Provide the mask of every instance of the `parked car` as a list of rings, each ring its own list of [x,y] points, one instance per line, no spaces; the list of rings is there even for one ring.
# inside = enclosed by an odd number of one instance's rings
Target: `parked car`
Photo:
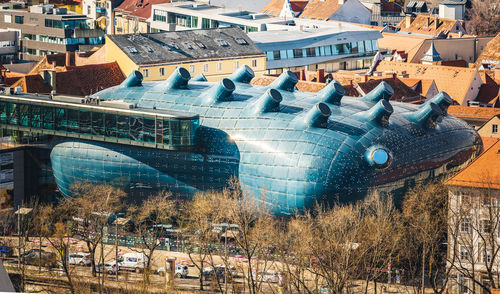
[[[189,271],[188,267],[185,265],[177,264],[175,268],[174,278],[187,278]],[[163,267],[156,269],[156,273],[162,276],[165,276],[166,274],[165,268]]]
[[[116,274],[117,270],[119,273],[120,268],[118,262],[118,266],[117,266],[115,261],[111,261],[113,262],[109,262],[102,264],[103,263],[96,265],[96,271],[98,272],[107,273],[111,275]]]
[[[8,246],[0,246],[0,257],[12,257],[14,249],[12,247]]]
[[[228,280],[230,280],[237,275],[236,270],[233,266],[228,267],[228,269],[226,273],[225,266],[226,265],[214,265],[216,266],[212,266],[206,267],[204,268],[202,273],[205,280],[213,280],[216,276],[219,280],[224,281],[225,277],[225,273],[227,275]]]
[[[269,270],[267,271],[265,271],[257,273],[257,280],[266,283],[278,283],[280,279],[280,273],[275,271]]]
[[[69,254],[68,259],[68,263],[72,265],[89,266],[90,266],[91,262],[89,253],[79,252],[77,253]]]
[[[42,250],[36,249],[34,249],[22,254],[22,261],[24,264],[33,265],[40,265],[53,268],[58,266],[57,258],[56,254],[52,252],[47,252]]]

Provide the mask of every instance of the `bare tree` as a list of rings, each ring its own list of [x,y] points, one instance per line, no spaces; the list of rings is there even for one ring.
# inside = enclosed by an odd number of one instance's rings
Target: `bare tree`
[[[167,231],[167,223],[171,222],[177,214],[176,205],[169,192],[163,191],[155,195],[148,198],[139,206],[130,206],[129,211],[130,217],[137,222],[136,225],[136,236],[138,236],[141,247],[140,251],[146,256],[143,272],[144,276],[144,284],[145,286],[149,285],[150,279],[151,268],[153,260],[153,255],[155,251],[160,245],[160,239],[166,235]]]
[[[446,267],[447,261],[446,249],[447,241],[447,225],[448,215],[447,189],[440,183],[432,183],[425,185],[420,185],[409,191],[405,197],[402,210],[402,229],[403,234],[399,251],[400,264],[406,268],[410,282],[415,283],[412,285],[422,288],[429,284],[435,293],[442,293],[446,290],[446,286],[451,275],[450,269]]]
[[[203,270],[210,258],[212,248],[212,244],[216,243],[217,239],[217,235],[213,231],[213,224],[220,220],[221,208],[223,207],[219,193],[208,192],[206,193],[200,193],[195,195],[192,201],[186,203],[185,213],[182,218],[183,222],[184,236],[187,245],[186,249],[190,260],[200,272],[199,281],[200,290],[203,290]]]
[[[467,11],[470,19],[467,23],[467,31],[475,35],[484,36],[494,36],[500,32],[500,0],[471,0],[472,7]]]
[[[66,199],[68,205],[77,207],[77,214],[73,219],[75,226],[73,226],[73,233],[80,237],[85,243],[89,252],[90,256],[92,275],[96,277],[96,251],[102,242],[104,235],[104,230],[109,222],[109,216],[118,212],[123,208],[122,200],[126,195],[124,192],[111,186],[103,185],[94,185],[87,183],[78,183],[71,186],[72,193],[75,197]],[[103,254],[100,254],[101,258],[100,263],[104,263]]]

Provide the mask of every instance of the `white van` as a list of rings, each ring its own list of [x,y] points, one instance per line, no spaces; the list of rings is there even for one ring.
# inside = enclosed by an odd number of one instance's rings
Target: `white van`
[[[148,260],[146,255],[143,253],[124,253],[121,258],[121,262],[119,262],[119,269],[122,270],[130,270],[138,272],[142,272],[144,269]]]

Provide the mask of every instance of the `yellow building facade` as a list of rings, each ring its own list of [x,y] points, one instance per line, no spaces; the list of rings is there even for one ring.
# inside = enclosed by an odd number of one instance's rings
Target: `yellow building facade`
[[[108,36],[106,36],[106,48],[105,53],[107,62],[111,62],[116,61],[124,75],[128,76],[132,71],[137,70],[142,73],[145,81],[159,81],[167,79],[174,70],[178,67],[183,67],[189,71],[192,77],[200,73],[206,77],[208,81],[217,81],[232,74],[239,67],[245,65],[249,66],[254,72],[256,77],[264,75],[266,68],[266,57],[264,53],[260,54],[255,54],[244,56],[239,55],[230,57],[219,57],[221,58],[212,57],[204,59],[191,59],[179,60],[174,62],[146,63],[139,64],[130,58],[122,47],[117,44]],[[126,46],[125,50],[128,50]]]
[[[487,137],[500,138],[500,132],[499,128],[500,124],[500,115],[497,115],[493,117],[477,130],[478,134],[482,137]]]

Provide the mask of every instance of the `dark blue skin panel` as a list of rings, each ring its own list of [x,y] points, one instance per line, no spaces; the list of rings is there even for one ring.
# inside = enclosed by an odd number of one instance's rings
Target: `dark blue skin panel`
[[[313,206],[319,200],[331,200],[350,201],[363,197],[369,188],[399,182],[403,179],[414,177],[424,171],[433,170],[437,173],[452,172],[456,169],[446,169],[447,165],[459,166],[477,155],[481,148],[481,142],[476,132],[460,120],[446,115],[435,129],[423,128],[406,119],[404,115],[417,110],[419,106],[393,102],[394,113],[390,116],[389,125],[384,127],[361,119],[356,115],[371,108],[373,104],[361,101],[357,98],[343,97],[340,106],[328,104],[332,112],[326,128],[309,126],[304,123],[304,116],[318,101],[314,93],[280,91],[283,97],[279,112],[258,113],[254,108],[259,97],[264,94],[267,88],[238,83],[232,97],[234,101],[218,102],[208,101],[207,96],[214,83],[200,82],[190,82],[187,90],[172,89],[164,92],[161,83],[150,82],[138,87],[114,87],[94,94],[101,99],[122,99],[142,107],[193,112],[199,114],[201,127],[195,138],[197,145],[192,153],[167,151],[91,142],[76,146],[59,145],[55,147],[51,157],[57,182],[62,192],[68,191],[68,186],[77,180],[86,179],[97,182],[109,182],[116,178],[126,180],[133,186],[139,183],[152,189],[167,188],[174,192],[188,196],[197,191],[221,189],[231,174],[237,176],[243,188],[247,193],[270,204],[276,213],[287,213]],[[381,145],[391,152],[392,163],[387,169],[377,170],[365,161],[365,152],[372,146]],[[111,159],[83,163],[93,147],[103,154],[112,154]],[[219,136],[215,136],[210,130],[220,130]],[[107,172],[114,169],[121,171],[112,173]]]

